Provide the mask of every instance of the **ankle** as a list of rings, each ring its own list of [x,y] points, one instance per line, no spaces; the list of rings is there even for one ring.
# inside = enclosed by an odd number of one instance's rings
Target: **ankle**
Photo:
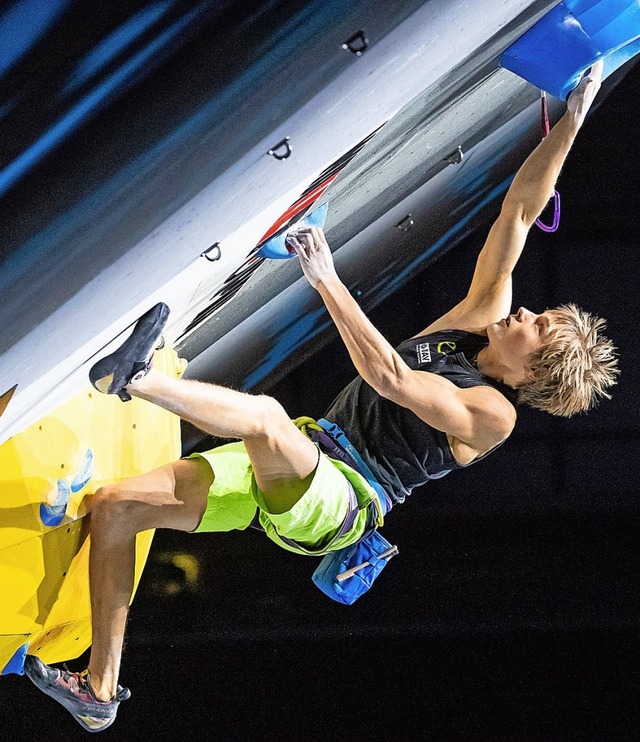
[[[116,680],[111,680],[105,676],[97,675],[89,672],[88,678],[91,689],[94,695],[99,701],[108,702],[115,696],[117,684]]]

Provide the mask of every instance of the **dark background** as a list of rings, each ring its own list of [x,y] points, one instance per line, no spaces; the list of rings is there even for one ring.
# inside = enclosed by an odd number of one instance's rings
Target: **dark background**
[[[383,534],[401,549],[369,594],[351,608],[331,603],[309,581],[316,562],[285,553],[256,533],[197,536],[160,531],[132,611],[121,677],[133,695],[104,739],[361,740],[633,740],[638,738],[638,557],[637,446],[640,429],[636,390],[640,375],[635,344],[639,299],[637,241],[640,199],[637,176],[640,72],[636,67],[585,125],[562,175],[563,218],[559,233],[549,236],[534,229],[515,278],[515,304],[537,310],[570,300],[608,318],[608,332],[620,348],[622,374],[613,399],[591,414],[564,422],[523,408],[512,438],[488,461],[430,485],[390,515]],[[416,332],[462,297],[485,233],[471,236],[374,311],[372,320],[394,344]],[[20,677],[2,678],[3,737],[8,740],[72,739],[86,737],[71,718]],[[292,415],[319,415],[354,372],[344,348],[335,341],[271,390]],[[198,578],[190,581],[176,554],[186,556],[198,569]]]

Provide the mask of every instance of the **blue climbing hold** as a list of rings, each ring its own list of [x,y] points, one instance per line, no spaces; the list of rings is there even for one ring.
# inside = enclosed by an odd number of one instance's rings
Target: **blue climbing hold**
[[[601,58],[604,62],[603,79],[611,74],[627,61],[640,52],[640,4],[635,0],[563,0],[548,13],[504,52],[500,60],[500,65],[554,96],[564,100],[577,85],[585,71]]]
[[[90,480],[93,474],[94,468],[94,456],[92,450],[88,449],[85,455],[82,465],[73,479],[71,485],[71,491],[75,493],[79,492]]]
[[[21,645],[11,658],[0,674],[1,675],[15,674],[24,675],[24,667],[25,659],[30,644],[26,643]]]
[[[65,480],[58,480],[57,484],[58,492],[55,502],[52,504],[41,503],[40,508],[40,519],[45,526],[52,527],[59,526],[64,517],[70,499],[71,489]]]
[[[295,252],[290,252],[286,244],[286,237],[291,232],[306,226],[314,226],[323,227],[325,222],[328,209],[328,203],[325,203],[310,214],[269,239],[262,246],[255,255],[258,257],[277,259],[287,259],[295,256]]]
[[[54,527],[60,525],[65,515],[70,499],[71,493],[77,493],[89,482],[93,474],[94,468],[94,456],[92,450],[88,449],[81,465],[70,485],[64,480],[58,480],[57,485],[58,493],[55,502],[52,504],[41,503],[40,508],[40,517],[43,524],[49,527]]]

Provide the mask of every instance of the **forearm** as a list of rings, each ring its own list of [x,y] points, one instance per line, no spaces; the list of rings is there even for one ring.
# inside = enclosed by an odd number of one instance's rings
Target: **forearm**
[[[316,286],[334,322],[358,372],[367,383],[384,396],[402,379],[408,368],[404,362],[390,344],[368,319],[339,278],[336,277],[329,281],[323,282]]]
[[[528,229],[539,215],[551,196],[560,171],[578,131],[582,125],[600,87],[603,70],[603,61],[597,61],[572,92],[567,102],[567,111],[546,137],[527,159],[514,179],[503,205],[503,213],[520,219],[524,226]]]
[[[578,122],[573,112],[567,111],[546,137],[529,156],[519,170],[510,187],[503,204],[503,213],[519,218],[527,228],[532,225],[552,196],[559,174],[574,141],[579,128]]]
[[[529,230],[551,197],[559,174],[599,86],[599,79],[590,77],[584,79],[570,98],[567,111],[546,137],[527,158],[516,175],[506,195],[500,215],[492,227],[479,257],[469,294],[482,300],[493,297],[507,284],[522,252]]]

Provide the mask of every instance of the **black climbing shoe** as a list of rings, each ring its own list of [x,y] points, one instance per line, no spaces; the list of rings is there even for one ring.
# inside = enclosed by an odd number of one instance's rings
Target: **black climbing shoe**
[[[125,389],[127,385],[144,377],[151,367],[151,361],[154,351],[158,345],[169,315],[169,307],[163,303],[158,303],[138,320],[131,335],[127,339],[116,351],[97,362],[90,370],[89,377],[92,384],[98,391],[107,394],[116,394],[125,402],[132,398]]]

